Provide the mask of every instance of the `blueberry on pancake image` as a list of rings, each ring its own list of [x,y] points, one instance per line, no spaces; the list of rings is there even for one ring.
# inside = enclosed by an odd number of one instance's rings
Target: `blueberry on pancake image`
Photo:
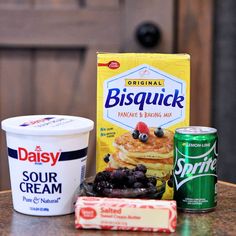
[[[173,167],[173,141],[174,133],[168,129],[156,128],[148,128],[144,122],[139,122],[135,128],[132,132],[127,132],[116,138],[115,139],[113,144],[115,148],[115,152],[110,155],[108,164],[110,168],[114,168],[125,167],[132,168],[139,164],[144,164],[147,168],[147,174],[167,179],[170,177]]]

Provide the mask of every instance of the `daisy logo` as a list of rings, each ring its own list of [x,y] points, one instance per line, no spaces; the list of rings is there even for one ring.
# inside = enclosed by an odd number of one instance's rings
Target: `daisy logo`
[[[20,161],[26,161],[34,163],[48,163],[52,166],[55,166],[58,161],[61,154],[61,151],[55,152],[43,152],[41,146],[36,146],[35,149],[35,151],[31,151],[26,148],[20,147],[18,149],[18,156]]]

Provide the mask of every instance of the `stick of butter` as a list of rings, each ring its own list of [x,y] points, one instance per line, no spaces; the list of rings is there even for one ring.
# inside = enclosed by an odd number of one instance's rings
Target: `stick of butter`
[[[171,201],[163,200],[130,199],[126,198],[111,198],[89,197],[78,197],[75,208],[75,227],[78,229],[91,229],[122,230],[141,231],[164,232],[175,232],[177,220],[176,202],[172,200]]]

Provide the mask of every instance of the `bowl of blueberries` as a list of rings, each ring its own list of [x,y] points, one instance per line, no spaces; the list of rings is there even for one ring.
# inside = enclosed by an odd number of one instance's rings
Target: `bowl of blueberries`
[[[139,164],[132,169],[125,167],[121,167],[117,169],[108,169],[97,173],[96,176],[90,177],[83,181],[79,188],[78,195],[81,196],[107,197],[122,198],[137,198],[156,199],[160,199],[165,191],[165,180],[154,176],[149,176],[146,174],[147,170],[146,166]]]

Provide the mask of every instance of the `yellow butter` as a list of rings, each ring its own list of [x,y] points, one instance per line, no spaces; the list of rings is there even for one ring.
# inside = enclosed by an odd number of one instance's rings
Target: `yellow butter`
[[[169,232],[167,233],[175,232],[177,220],[176,202],[174,201],[151,200],[143,199],[112,198],[86,197],[78,197],[75,207],[75,227],[78,229],[95,229],[118,230],[143,231],[162,232]]]

